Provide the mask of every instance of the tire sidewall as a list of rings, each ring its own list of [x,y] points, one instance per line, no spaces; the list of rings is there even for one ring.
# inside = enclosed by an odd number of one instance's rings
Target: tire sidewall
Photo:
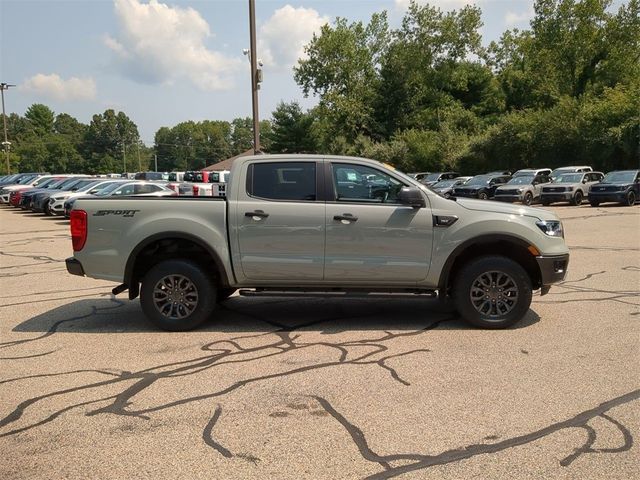
[[[626,196],[626,205],[628,206],[632,206],[634,205],[636,200],[635,195],[636,194],[632,191],[629,191]]]
[[[533,202],[533,196],[530,192],[526,192],[524,196],[523,202],[526,206],[530,206]]]
[[[522,319],[529,309],[532,297],[532,288],[531,281],[526,271],[516,262],[506,257],[498,256],[485,256],[474,260],[458,272],[454,284],[453,292],[456,308],[465,321],[474,326],[482,328],[493,329],[507,328]],[[500,271],[509,275],[515,282],[518,288],[519,301],[509,313],[498,319],[489,319],[476,310],[471,302],[469,295],[472,284],[478,276],[487,271]]]
[[[577,206],[580,206],[582,203],[583,199],[583,195],[581,191],[579,189],[575,194],[573,203]]]
[[[156,326],[166,331],[183,331],[190,330],[208,320],[215,306],[217,298],[217,290],[211,277],[199,266],[193,261],[181,259],[162,261],[151,268],[143,278],[140,294],[140,303],[146,317]],[[185,276],[194,284],[198,291],[198,304],[193,312],[188,316],[182,319],[170,319],[161,314],[156,308],[153,302],[153,292],[156,284],[164,277],[173,274],[177,274]]]

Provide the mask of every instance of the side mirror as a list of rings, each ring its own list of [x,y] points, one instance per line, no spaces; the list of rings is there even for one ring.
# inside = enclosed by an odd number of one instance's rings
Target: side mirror
[[[402,187],[398,194],[398,199],[401,204],[410,206],[414,208],[422,208],[426,207],[426,203],[422,193],[418,188],[414,187]]]

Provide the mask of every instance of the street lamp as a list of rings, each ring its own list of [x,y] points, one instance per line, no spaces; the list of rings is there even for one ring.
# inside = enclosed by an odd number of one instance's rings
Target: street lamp
[[[5,108],[4,95],[4,91],[9,89],[11,87],[15,87],[16,85],[7,84],[3,82],[4,83],[0,83],[0,88],[2,100],[3,125],[4,129],[4,140],[2,143],[3,149],[5,150],[6,160],[7,174],[10,174],[10,167],[9,152],[11,144],[7,138],[7,129]]]

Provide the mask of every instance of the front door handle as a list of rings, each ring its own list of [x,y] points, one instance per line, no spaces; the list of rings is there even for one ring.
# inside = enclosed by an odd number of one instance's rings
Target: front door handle
[[[255,220],[259,220],[265,218],[266,218],[270,215],[262,210],[254,210],[256,211],[249,212],[245,212],[245,217],[251,217]]]
[[[341,215],[336,215],[332,218],[337,221],[341,221],[343,223],[354,222],[358,220],[358,218],[353,215],[349,213],[345,213]]]

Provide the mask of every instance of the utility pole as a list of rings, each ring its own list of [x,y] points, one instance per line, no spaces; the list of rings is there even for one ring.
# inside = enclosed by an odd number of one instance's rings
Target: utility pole
[[[4,95],[4,91],[9,89],[11,87],[15,87],[15,85],[11,85],[3,82],[4,83],[0,83],[0,88],[2,100],[3,125],[4,131],[4,140],[2,144],[5,151],[6,158],[6,162],[7,174],[10,174],[10,166],[9,151],[11,143],[8,141],[7,134],[7,128],[5,108]]]
[[[249,0],[250,43],[250,53],[251,73],[252,95],[253,130],[254,155],[260,152],[259,114],[258,111],[258,97],[259,81],[257,65],[256,38],[255,7],[255,0]]]
[[[156,173],[158,171],[157,160],[157,154],[154,154],[155,170]]]
[[[139,166],[139,171],[142,171],[141,164],[140,154],[139,147],[139,142],[136,143],[137,150],[137,154]]]
[[[126,147],[124,143],[123,141],[123,167],[125,175],[127,173],[126,160]]]

